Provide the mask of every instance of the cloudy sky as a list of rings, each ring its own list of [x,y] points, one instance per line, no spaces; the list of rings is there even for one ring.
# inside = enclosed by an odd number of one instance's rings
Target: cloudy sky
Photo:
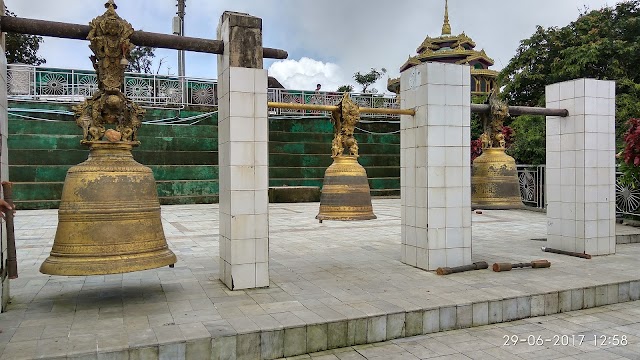
[[[226,10],[244,12],[263,18],[264,46],[283,49],[289,51],[289,59],[282,61],[265,61],[265,67],[288,88],[303,89],[315,89],[315,83],[321,83],[324,90],[332,91],[342,84],[355,84],[352,78],[354,72],[385,67],[392,78],[398,76],[399,68],[416,49],[427,35],[440,36],[445,0],[187,0],[185,33],[189,37],[215,38],[215,32],[221,13]],[[449,0],[450,21],[454,35],[465,31],[476,43],[478,51],[483,48],[495,61],[494,69],[499,70],[509,62],[521,40],[529,37],[537,26],[563,26],[576,19],[582,8],[596,9],[616,4],[615,0],[539,0],[535,1],[511,0]],[[85,24],[104,11],[104,0],[5,0],[5,5],[21,17]],[[139,30],[171,34],[171,24],[176,11],[176,0],[117,0],[119,14]],[[47,60],[46,66],[63,68],[90,69],[88,42],[46,38],[40,52]],[[216,57],[208,54],[186,53],[186,76],[209,78],[216,78]],[[157,60],[164,59],[160,74],[177,73],[177,51],[157,50]],[[386,77],[374,86],[381,91],[386,91]]]

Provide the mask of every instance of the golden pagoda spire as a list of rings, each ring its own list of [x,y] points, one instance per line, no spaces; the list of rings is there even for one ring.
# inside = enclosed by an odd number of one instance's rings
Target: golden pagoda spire
[[[451,35],[451,27],[449,23],[448,10],[448,0],[445,0],[445,7],[444,22],[442,28],[442,34],[440,35]]]

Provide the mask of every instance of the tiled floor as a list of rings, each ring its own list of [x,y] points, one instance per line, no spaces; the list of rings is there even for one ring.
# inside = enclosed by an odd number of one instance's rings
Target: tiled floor
[[[400,220],[399,200],[374,200],[374,209],[379,219],[366,222],[316,222],[318,204],[271,204],[270,209],[270,288],[231,292],[218,280],[217,205],[163,206],[163,222],[169,245],[180,261],[174,267],[117,275],[82,277],[54,277],[40,274],[37,269],[48,255],[56,229],[56,210],[20,211],[15,218],[20,278],[11,281],[12,300],[7,312],[0,315],[0,349],[3,359],[13,359],[113,351],[166,344],[178,344],[166,351],[185,351],[184,342],[229,334],[241,334],[448,306],[456,305],[518,297],[609,284],[593,295],[597,304],[607,304],[612,296],[635,293],[637,286],[630,290],[628,281],[639,280],[640,244],[619,245],[617,254],[588,260],[540,252],[546,232],[545,214],[526,211],[489,211],[473,215],[473,261],[502,262],[522,262],[545,258],[552,262],[551,269],[525,270],[497,273],[487,270],[440,276],[400,263]]]
[[[512,322],[444,332],[400,339],[381,343],[344,348],[288,358],[288,359],[341,360],[415,360],[419,359],[442,360],[492,360],[499,359],[512,360],[529,359],[566,360],[591,359],[595,360],[614,359],[624,359],[635,360],[640,359],[640,300],[590,309],[526,319]]]

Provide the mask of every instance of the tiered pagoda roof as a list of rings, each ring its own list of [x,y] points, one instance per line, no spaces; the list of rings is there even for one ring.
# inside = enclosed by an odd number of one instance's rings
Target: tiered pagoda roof
[[[441,62],[458,64],[471,66],[472,77],[476,75],[485,77],[488,80],[495,80],[499,72],[489,69],[490,66],[494,65],[494,61],[486,53],[483,49],[479,51],[475,50],[476,45],[474,41],[463,32],[455,36],[451,35],[451,27],[449,23],[448,12],[448,0],[445,0],[445,13],[441,36],[432,38],[428,35],[416,51],[417,55],[409,57],[407,61],[399,68],[401,72],[424,62]],[[399,93],[399,79],[389,79],[388,84],[388,89],[393,92]],[[485,92],[477,89],[473,92]]]

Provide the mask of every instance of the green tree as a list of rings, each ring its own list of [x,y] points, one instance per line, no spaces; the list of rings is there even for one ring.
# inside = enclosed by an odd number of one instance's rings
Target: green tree
[[[130,72],[141,73],[152,73],[152,68],[153,60],[155,56],[155,48],[146,46],[137,46],[130,52],[129,63],[127,66],[126,71]]]
[[[377,89],[373,89],[369,90],[369,86],[370,86],[380,79],[387,71],[384,67],[379,71],[373,67],[370,72],[362,75],[359,71],[354,74],[354,80],[362,86],[362,93],[373,92],[377,92]]]
[[[621,150],[627,121],[631,117],[640,117],[640,67],[636,64],[640,54],[640,0],[631,0],[618,3],[615,7],[605,7],[599,10],[583,11],[577,20],[564,27],[538,28],[530,38],[522,41],[515,55],[501,72],[499,78],[500,83],[504,85],[503,95],[512,105],[545,106],[545,85],[580,78],[593,78],[616,81],[616,120],[617,146]],[[525,144],[540,144],[540,135],[529,132],[523,137],[516,128],[517,139],[515,146],[520,149],[524,149]],[[538,122],[528,119],[521,122],[538,127]],[[523,159],[538,159],[531,154]]]
[[[516,118],[511,122],[510,126],[515,134],[514,141],[512,145],[507,149],[507,153],[515,159],[517,163],[537,165],[545,163],[546,149],[545,145],[546,141],[546,129],[545,118],[541,116],[524,115]]]
[[[337,92],[353,92],[353,86],[351,85],[341,85],[337,90]]]
[[[19,63],[37,66],[46,63],[46,59],[42,58],[37,55],[40,45],[44,41],[42,37],[38,36],[13,33],[6,33],[5,43],[6,45],[5,54],[7,59],[7,63]],[[11,16],[16,17],[16,15],[5,7],[4,11],[6,16]]]

